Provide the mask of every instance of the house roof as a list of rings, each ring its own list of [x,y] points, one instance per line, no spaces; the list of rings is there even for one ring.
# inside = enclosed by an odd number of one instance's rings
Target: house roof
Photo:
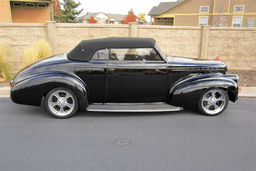
[[[150,15],[159,15],[165,12],[170,9],[171,9],[180,4],[188,0],[178,0],[175,2],[159,2],[161,3],[157,6],[153,6],[149,13],[147,14]]]
[[[67,58],[71,60],[82,61],[86,62],[90,60],[95,52],[98,50],[108,48],[150,48],[154,47],[155,43],[155,40],[150,38],[128,38],[122,37],[124,38],[106,38],[100,39],[84,40],[79,43],[74,49],[67,54]]]
[[[118,14],[112,14],[100,12],[94,12],[96,13],[90,12],[87,13],[87,14],[77,18],[81,19],[88,20],[91,18],[92,15],[94,17],[101,13],[102,13],[109,17],[110,18],[112,18],[116,20],[117,21],[123,21],[123,19],[128,15]]]
[[[125,19],[127,15],[119,14],[114,14],[104,13],[111,18],[113,18],[118,21],[123,21],[124,17]]]

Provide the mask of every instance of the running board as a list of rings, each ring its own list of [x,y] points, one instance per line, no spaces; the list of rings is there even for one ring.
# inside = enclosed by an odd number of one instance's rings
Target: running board
[[[170,112],[183,110],[183,108],[169,105],[169,104],[164,103],[160,102],[162,103],[116,103],[98,104],[92,104],[88,106],[87,111],[92,112]]]

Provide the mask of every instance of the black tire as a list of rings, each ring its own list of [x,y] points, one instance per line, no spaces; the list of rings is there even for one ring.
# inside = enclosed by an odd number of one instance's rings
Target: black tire
[[[227,107],[229,102],[229,98],[227,94],[223,89],[216,88],[214,89],[208,90],[207,92],[202,95],[199,101],[197,109],[201,113],[208,116],[215,116],[221,114]]]
[[[68,118],[74,115],[78,111],[79,107],[78,101],[77,98],[73,92],[66,88],[60,87],[61,88],[56,88],[48,92],[45,99],[45,106],[47,111],[54,117],[62,119]]]

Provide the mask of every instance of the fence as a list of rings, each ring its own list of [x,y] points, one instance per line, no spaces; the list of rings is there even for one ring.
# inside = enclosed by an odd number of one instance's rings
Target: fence
[[[227,64],[229,68],[236,69],[256,69],[256,28],[238,28],[216,27],[205,26],[199,27],[166,26],[150,26],[138,25],[135,23],[131,23],[127,25],[114,25],[84,24],[72,24],[56,23],[51,21],[44,24],[28,24],[6,23],[0,23],[0,43],[13,50],[13,56],[9,60],[14,72],[16,72],[21,69],[22,56],[22,50],[41,39],[45,39],[51,44],[54,54],[66,53],[78,44],[81,40],[90,39],[110,37],[146,37],[155,39],[162,50],[166,55],[186,57],[198,59],[209,59],[213,60],[220,55],[220,59]]]

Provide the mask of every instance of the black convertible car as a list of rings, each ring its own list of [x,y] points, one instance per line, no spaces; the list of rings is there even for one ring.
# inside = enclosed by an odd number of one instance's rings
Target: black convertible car
[[[130,104],[130,108],[135,110],[137,104],[144,104],[160,102],[168,104],[175,110],[179,110],[183,108],[191,108],[198,109],[202,114],[214,116],[222,113],[228,105],[229,101],[235,102],[238,98],[238,87],[237,82],[240,78],[236,75],[226,75],[227,68],[224,63],[217,61],[203,61],[177,57],[165,57],[158,48],[154,39],[144,38],[103,38],[105,39],[86,40],[82,41],[71,51],[67,54],[58,55],[41,60],[25,68],[17,74],[11,83],[11,98],[14,103],[39,106],[43,103],[51,115],[58,118],[66,118],[72,116],[80,109],[82,110],[97,111],[97,108],[90,110],[90,106],[97,104],[99,111],[104,111],[104,106],[113,104],[113,112],[117,105]],[[149,109],[138,111],[151,111]]]

